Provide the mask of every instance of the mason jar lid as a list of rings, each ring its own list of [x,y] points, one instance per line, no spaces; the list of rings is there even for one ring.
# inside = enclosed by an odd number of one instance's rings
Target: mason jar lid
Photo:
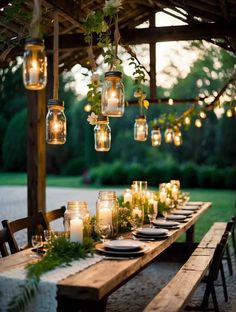
[[[44,40],[39,38],[27,38],[25,41],[25,45],[40,45],[40,46],[44,45]]]
[[[98,115],[97,120],[98,121],[108,122],[109,121],[108,116],[100,115]]]
[[[153,126],[153,130],[160,130],[160,127],[156,126]]]
[[[109,71],[105,73],[105,77],[114,77],[121,78],[122,77],[122,73],[119,71]]]
[[[146,120],[146,116],[145,115],[141,115],[137,117],[136,116],[136,120]]]
[[[64,102],[62,100],[58,99],[49,99],[48,102],[48,106],[59,106],[64,107]]]
[[[99,191],[99,196],[98,194],[99,199],[104,200],[116,200],[117,196],[116,197],[116,192],[114,191]]]

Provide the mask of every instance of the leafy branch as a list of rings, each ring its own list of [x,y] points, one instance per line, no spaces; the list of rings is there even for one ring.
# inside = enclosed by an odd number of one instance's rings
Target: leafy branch
[[[70,265],[71,261],[80,259],[85,257],[89,254],[93,254],[94,248],[93,240],[89,237],[85,237],[82,244],[74,242],[70,242],[67,237],[62,236],[60,237],[55,237],[46,245],[47,251],[45,255],[41,260],[36,263],[30,264],[26,267],[27,272],[26,276],[26,280],[25,284],[18,286],[22,290],[17,297],[12,299],[8,306],[8,312],[17,312],[24,311],[25,307],[31,302],[36,293],[40,281],[40,277],[45,273],[63,265],[66,266]]]

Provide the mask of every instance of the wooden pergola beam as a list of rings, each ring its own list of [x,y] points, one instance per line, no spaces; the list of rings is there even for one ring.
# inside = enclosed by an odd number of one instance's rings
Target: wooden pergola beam
[[[187,40],[198,40],[216,38],[231,37],[235,37],[235,33],[236,23],[229,23],[223,22],[221,23],[200,23],[192,25],[159,27],[153,27],[138,29],[122,29],[120,30],[122,41],[123,41],[131,45],[134,44],[141,44],[148,43],[150,44],[158,42],[174,41]],[[76,49],[80,49],[87,46],[84,40],[84,35],[79,33],[80,34],[63,34],[59,36],[60,44],[60,50],[63,51]],[[45,37],[45,43],[47,50],[53,50],[53,37]],[[96,38],[94,38],[94,45],[96,45]]]

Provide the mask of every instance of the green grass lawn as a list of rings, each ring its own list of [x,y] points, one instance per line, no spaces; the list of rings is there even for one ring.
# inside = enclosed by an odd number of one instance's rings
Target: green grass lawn
[[[197,240],[201,239],[203,235],[210,227],[215,221],[228,221],[236,212],[236,192],[233,190],[204,189],[203,189],[187,189],[183,191],[189,191],[191,195],[191,201],[205,201],[212,202],[212,206],[199,220],[196,225],[195,230],[195,236]],[[95,185],[89,186],[82,185],[80,177],[47,176],[47,186],[68,187],[78,188],[80,187],[99,188],[103,188]],[[26,185],[27,181],[26,174],[22,173],[0,173],[0,185]],[[120,188],[126,188],[123,186],[116,187],[110,187],[115,189]]]

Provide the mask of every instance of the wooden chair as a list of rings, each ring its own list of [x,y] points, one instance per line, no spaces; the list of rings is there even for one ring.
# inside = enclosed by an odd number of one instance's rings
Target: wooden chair
[[[4,228],[0,230],[0,252],[2,257],[5,257],[9,255],[9,254],[6,244],[10,245],[9,244],[9,243],[11,240],[12,239],[10,234],[8,230],[5,228]]]
[[[218,243],[216,248],[214,254],[212,262],[210,266],[209,272],[203,281],[206,283],[206,286],[203,298],[201,305],[201,309],[204,310],[208,307],[208,305],[210,294],[212,297],[214,307],[214,311],[218,312],[219,310],[217,298],[215,290],[215,282],[217,281],[218,275],[222,268],[222,259],[225,252],[228,241],[229,236],[229,232],[225,232],[227,233],[224,233],[220,242],[221,243]]]
[[[231,257],[230,252],[229,244],[227,243],[224,256],[223,256],[222,260],[226,260],[228,265],[229,274],[232,276],[233,274],[233,269]],[[231,220],[227,223],[227,224],[225,232],[226,233],[228,232],[231,238],[231,235],[233,240],[234,232],[233,234],[234,228],[234,223],[231,218]]]
[[[15,238],[14,234],[19,231],[26,229],[30,230],[31,235],[34,234],[42,234],[44,229],[47,229],[48,227],[42,212],[38,212],[38,213],[31,216],[15,220],[10,222],[7,220],[3,220],[2,222],[3,228],[7,229],[7,230],[10,234],[9,245],[11,253],[15,253],[20,251],[22,248],[19,247]],[[29,237],[28,245],[23,248],[30,246],[30,239]]]
[[[43,214],[44,216],[44,218],[48,228],[50,228],[50,222],[54,221],[55,220],[60,218],[64,218],[64,215],[66,208],[65,206],[62,206],[58,209],[56,209]]]

